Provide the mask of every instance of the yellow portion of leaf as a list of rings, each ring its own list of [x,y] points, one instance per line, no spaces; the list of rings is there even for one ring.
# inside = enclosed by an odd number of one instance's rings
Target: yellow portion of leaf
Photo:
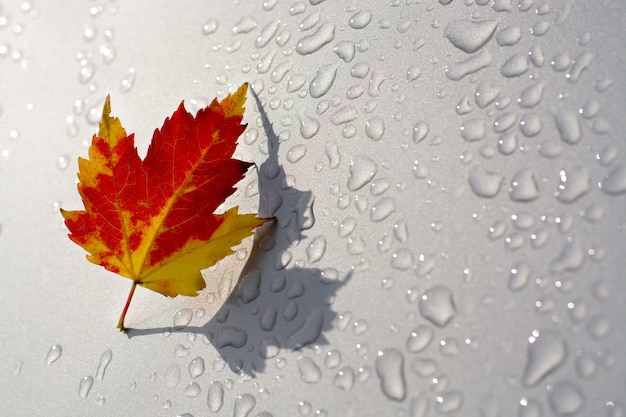
[[[157,270],[148,273],[140,279],[139,285],[168,296],[174,296],[178,294],[192,296],[205,287],[204,279],[199,271],[213,265],[218,261],[234,252],[231,247],[238,245],[244,239],[252,234],[255,228],[270,220],[257,218],[254,214],[238,215],[238,207],[233,207],[223,214],[223,222],[214,233],[209,241],[190,241],[183,252],[178,256],[160,264]]]

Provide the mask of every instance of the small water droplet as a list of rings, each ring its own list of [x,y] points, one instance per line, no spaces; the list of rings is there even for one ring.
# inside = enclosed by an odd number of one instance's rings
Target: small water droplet
[[[96,379],[101,380],[103,381],[106,370],[112,359],[112,353],[111,349],[106,349],[101,355],[99,363],[96,374]]]
[[[371,21],[372,17],[372,13],[368,10],[360,10],[360,11],[351,16],[348,22],[351,28],[356,29],[362,29],[366,27]]]
[[[135,83],[136,77],[136,73],[134,68],[129,68],[129,69],[126,75],[121,81],[120,86],[121,92],[125,93],[131,91]]]
[[[89,376],[86,376],[81,379],[79,386],[79,394],[80,398],[85,399],[87,398],[92,387],[94,381],[93,377]]]
[[[311,358],[305,356],[298,359],[298,366],[300,374],[301,379],[305,382],[311,384],[319,382],[321,380],[322,374],[320,369]]]
[[[351,391],[354,385],[355,379],[355,374],[351,367],[344,367],[338,371],[333,380],[333,385],[336,387],[345,391]]]
[[[178,311],[173,318],[173,322],[174,328],[179,329],[185,328],[191,321],[193,317],[193,310],[189,308],[185,308]]]
[[[197,357],[191,361],[188,366],[188,371],[191,377],[195,379],[203,374],[205,370],[205,365],[204,361],[202,357]]]
[[[296,144],[298,145],[294,145],[291,149],[289,149],[287,153],[286,158],[290,163],[295,163],[299,161],[305,156],[307,152],[307,148],[306,145],[302,144]]]
[[[445,327],[456,314],[456,307],[451,292],[448,287],[441,285],[436,285],[425,292],[421,297],[419,305],[420,314],[434,324],[440,327]]]
[[[396,209],[395,203],[393,199],[388,197],[383,198],[373,205],[370,211],[370,219],[374,222],[379,222],[385,219],[391,215]]]
[[[51,346],[46,356],[45,360],[48,365],[50,365],[57,361],[61,356],[62,354],[62,349],[61,345],[54,345],[52,346]]]
[[[404,357],[400,352],[392,348],[388,348],[378,352],[375,365],[377,374],[380,380],[382,392],[390,399],[396,401],[402,401],[406,395],[406,384],[404,372]]]
[[[421,351],[427,347],[430,343],[434,335],[433,330],[429,327],[425,325],[420,325],[412,331],[406,343],[407,349],[410,353],[416,353]]]
[[[405,248],[401,248],[392,254],[391,264],[394,269],[402,270],[406,270],[414,266],[414,258],[413,254],[409,249]]]
[[[609,172],[603,179],[599,185],[602,190],[607,194],[612,195],[622,194],[622,193],[626,192],[626,168],[624,165],[620,164],[609,171]]]
[[[377,163],[372,159],[363,155],[358,155],[350,160],[349,168],[350,174],[347,185],[350,191],[357,191],[366,185],[377,173]]]
[[[256,401],[254,397],[249,394],[242,394],[237,397],[235,401],[233,417],[247,417],[249,413],[253,410],[256,405]]]
[[[492,63],[493,59],[490,53],[485,50],[481,50],[480,52],[472,55],[467,59],[463,61],[454,63],[448,65],[445,73],[447,78],[454,81],[458,81],[466,76],[477,72],[487,67]]]
[[[332,350],[328,352],[327,353],[324,361],[325,365],[328,369],[332,369],[338,367],[341,363],[341,353],[337,350]]]
[[[426,122],[422,121],[418,121],[413,127],[413,131],[412,138],[414,143],[419,143],[423,140],[424,140],[429,131],[429,126]]]
[[[539,189],[533,173],[528,169],[519,169],[513,176],[511,180],[510,197],[513,201],[526,202],[535,200],[539,195]]]
[[[499,96],[501,92],[498,88],[489,83],[485,82],[480,82],[477,87],[474,95],[474,99],[476,103],[480,108],[484,108],[495,101]]]
[[[478,141],[482,139],[486,133],[485,122],[480,119],[471,119],[464,122],[460,129],[461,135],[466,141],[471,142]]]
[[[309,92],[312,98],[318,98],[326,94],[334,83],[337,71],[337,66],[332,64],[319,67],[315,76],[311,82],[309,86]]]
[[[529,340],[527,361],[522,380],[526,386],[534,386],[542,380],[561,365],[565,359],[566,355],[566,348],[565,341],[559,333],[552,331],[539,331],[535,330]]]
[[[579,143],[582,137],[581,126],[575,112],[570,110],[562,110],[553,116],[561,138],[564,142],[571,145]]]
[[[246,16],[241,19],[233,26],[232,31],[232,35],[244,34],[249,33],[257,27],[257,21],[254,17],[250,16]]]
[[[193,381],[188,384],[184,390],[183,394],[187,397],[190,398],[194,398],[198,396],[201,392],[201,388],[199,384],[197,382]]]
[[[467,53],[471,53],[475,52],[484,46],[491,38],[497,26],[497,22],[492,20],[484,21],[464,20],[452,20],[447,26],[443,34],[455,47]]]
[[[304,37],[299,40],[296,45],[296,52],[302,55],[306,55],[314,53],[333,40],[335,36],[335,26],[331,23],[324,23],[312,34]]]
[[[366,121],[365,130],[366,135],[374,141],[379,141],[382,137],[384,133],[385,129],[384,122],[382,118],[378,116],[374,116]]]
[[[214,413],[220,411],[223,405],[224,389],[222,384],[218,381],[213,381],[209,387],[207,397],[207,403],[210,410]]]
[[[309,245],[306,250],[307,257],[309,263],[314,263],[319,261],[323,256],[325,252],[326,248],[326,240],[323,235],[319,235],[313,239]]]
[[[468,181],[474,194],[480,197],[487,198],[494,198],[499,192],[502,184],[503,178],[498,174],[477,166],[470,170]]]
[[[578,412],[584,406],[585,398],[579,389],[572,382],[559,382],[552,387],[548,394],[548,400],[553,411],[559,415],[571,415]]]

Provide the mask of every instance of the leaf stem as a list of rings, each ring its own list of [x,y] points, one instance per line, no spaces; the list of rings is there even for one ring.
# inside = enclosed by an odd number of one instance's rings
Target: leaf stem
[[[121,331],[126,331],[127,329],[124,325],[124,320],[130,304],[131,300],[133,296],[138,283],[135,281],[133,281],[127,300],[123,310],[120,317],[117,327]]]

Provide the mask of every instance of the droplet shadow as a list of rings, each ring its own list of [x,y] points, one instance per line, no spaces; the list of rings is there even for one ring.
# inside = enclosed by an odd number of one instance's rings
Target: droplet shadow
[[[329,344],[324,334],[333,327],[337,313],[330,309],[336,293],[351,277],[351,272],[341,278],[334,269],[300,268],[291,261],[289,249],[296,246],[305,236],[304,232],[314,225],[313,197],[310,191],[301,191],[288,185],[286,175],[278,160],[279,140],[257,94],[250,89],[260,114],[268,142],[268,157],[259,167],[259,216],[266,217],[276,216],[275,224],[265,226],[257,231],[249,258],[234,289],[229,298],[210,320],[202,326],[189,326],[179,329],[170,327],[147,329],[130,329],[127,333],[129,338],[169,332],[178,333],[194,332],[207,338],[234,372],[252,376],[258,372],[264,372],[269,362],[279,357],[281,349],[297,350],[311,344],[320,345]]]

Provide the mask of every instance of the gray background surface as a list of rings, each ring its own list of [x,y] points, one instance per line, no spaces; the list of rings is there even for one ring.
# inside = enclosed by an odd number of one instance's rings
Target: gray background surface
[[[626,412],[624,271],[626,266],[625,66],[625,3],[621,1],[303,1],[180,1],[65,1],[3,1],[0,13],[0,413],[17,416],[442,416],[623,416]],[[76,186],[77,157],[85,156],[106,95],[111,94],[113,112],[135,136],[140,155],[144,155],[153,132],[183,99],[193,111],[245,83],[250,81],[263,110],[249,93],[245,120],[249,123],[236,155],[257,164],[226,204],[279,218],[274,230],[260,232],[236,253],[205,273],[209,287],[197,297],[169,299],[139,288],[126,321],[134,329],[127,337],[114,327],[131,283],[85,261],[83,250],[68,240],[58,208],[81,208]],[[243,285],[231,293],[243,269]]]

